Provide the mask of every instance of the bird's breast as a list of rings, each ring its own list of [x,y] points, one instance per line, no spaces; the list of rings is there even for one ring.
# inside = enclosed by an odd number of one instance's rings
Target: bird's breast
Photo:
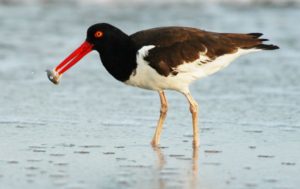
[[[187,77],[181,77],[185,75],[175,75],[170,74],[166,76],[167,75],[160,74],[160,72],[156,70],[151,66],[150,66],[148,61],[145,60],[145,58],[148,54],[151,49],[155,48],[154,44],[153,45],[145,46],[140,49],[137,53],[136,57],[137,67],[132,73],[129,78],[125,83],[129,85],[138,87],[151,90],[162,90],[167,89],[180,91],[184,91],[187,89],[188,85],[191,81],[191,79],[187,79]]]

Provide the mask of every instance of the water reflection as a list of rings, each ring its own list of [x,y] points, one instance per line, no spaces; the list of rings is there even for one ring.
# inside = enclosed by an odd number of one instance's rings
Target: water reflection
[[[157,157],[158,161],[158,170],[162,170],[164,166],[166,163],[164,154],[162,152],[161,148],[156,146],[152,146],[153,150],[155,153]]]
[[[166,169],[169,170],[173,168],[166,168],[166,164],[169,162],[164,153],[164,148],[158,147],[152,147],[156,157],[157,157],[157,161],[156,165],[158,173],[157,172],[158,178],[158,182],[159,186],[158,188],[160,189],[171,188],[167,186],[174,184],[173,181],[180,183],[182,189],[183,188],[187,188],[194,189],[198,188],[198,184],[199,164],[199,148],[193,148],[191,156],[191,158],[183,158],[178,156],[175,163],[180,164],[178,163],[181,163],[176,161],[189,160],[189,162],[188,167],[185,167],[183,172],[181,169],[174,168],[173,172],[166,172]],[[168,173],[171,177],[171,179],[166,179],[164,176]]]

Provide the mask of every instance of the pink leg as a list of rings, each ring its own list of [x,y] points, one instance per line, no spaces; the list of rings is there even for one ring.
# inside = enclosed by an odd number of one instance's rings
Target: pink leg
[[[161,132],[162,131],[163,123],[166,117],[167,113],[167,109],[168,109],[167,105],[167,101],[165,96],[164,91],[159,91],[160,100],[161,102],[160,117],[158,121],[154,136],[151,143],[153,147],[154,146],[155,146],[159,145]]]
[[[190,105],[190,111],[192,115],[193,129],[193,145],[194,147],[198,147],[199,145],[199,139],[198,122],[198,105],[197,103],[193,98],[190,93],[186,93],[185,95],[188,100],[188,101]]]

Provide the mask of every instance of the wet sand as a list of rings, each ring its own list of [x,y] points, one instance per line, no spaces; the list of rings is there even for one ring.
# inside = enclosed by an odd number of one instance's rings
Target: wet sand
[[[56,4],[44,5],[0,5],[0,87],[0,189],[55,188],[78,189],[111,188],[173,188],[237,189],[244,188],[252,188],[297,189],[300,184],[300,117],[299,52],[300,48],[298,19],[300,12],[298,6],[235,6],[192,4],[172,4],[167,6],[163,3],[150,5],[134,4],[120,7],[116,5],[94,5],[78,6],[71,4],[60,6]],[[118,26],[129,33],[146,28],[167,25],[185,25],[225,32],[263,32],[271,42],[280,46],[282,50],[270,52],[262,52],[245,56],[237,60],[225,70],[195,83],[191,88],[193,95],[199,103],[200,107],[199,123],[201,132],[200,149],[192,150],[192,132],[191,119],[185,98],[179,93],[168,91],[169,110],[162,136],[161,147],[153,149],[150,144],[159,114],[159,98],[156,92],[133,88],[116,81],[107,73],[101,64],[97,53],[92,53],[63,76],[61,84],[56,86],[49,82],[44,71],[53,67],[84,40],[86,28],[94,22],[108,22]]]

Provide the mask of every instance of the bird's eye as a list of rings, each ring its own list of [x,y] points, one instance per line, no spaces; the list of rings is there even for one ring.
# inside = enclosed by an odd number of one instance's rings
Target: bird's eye
[[[94,37],[97,38],[101,38],[103,36],[103,32],[99,31],[97,31],[94,33]]]

